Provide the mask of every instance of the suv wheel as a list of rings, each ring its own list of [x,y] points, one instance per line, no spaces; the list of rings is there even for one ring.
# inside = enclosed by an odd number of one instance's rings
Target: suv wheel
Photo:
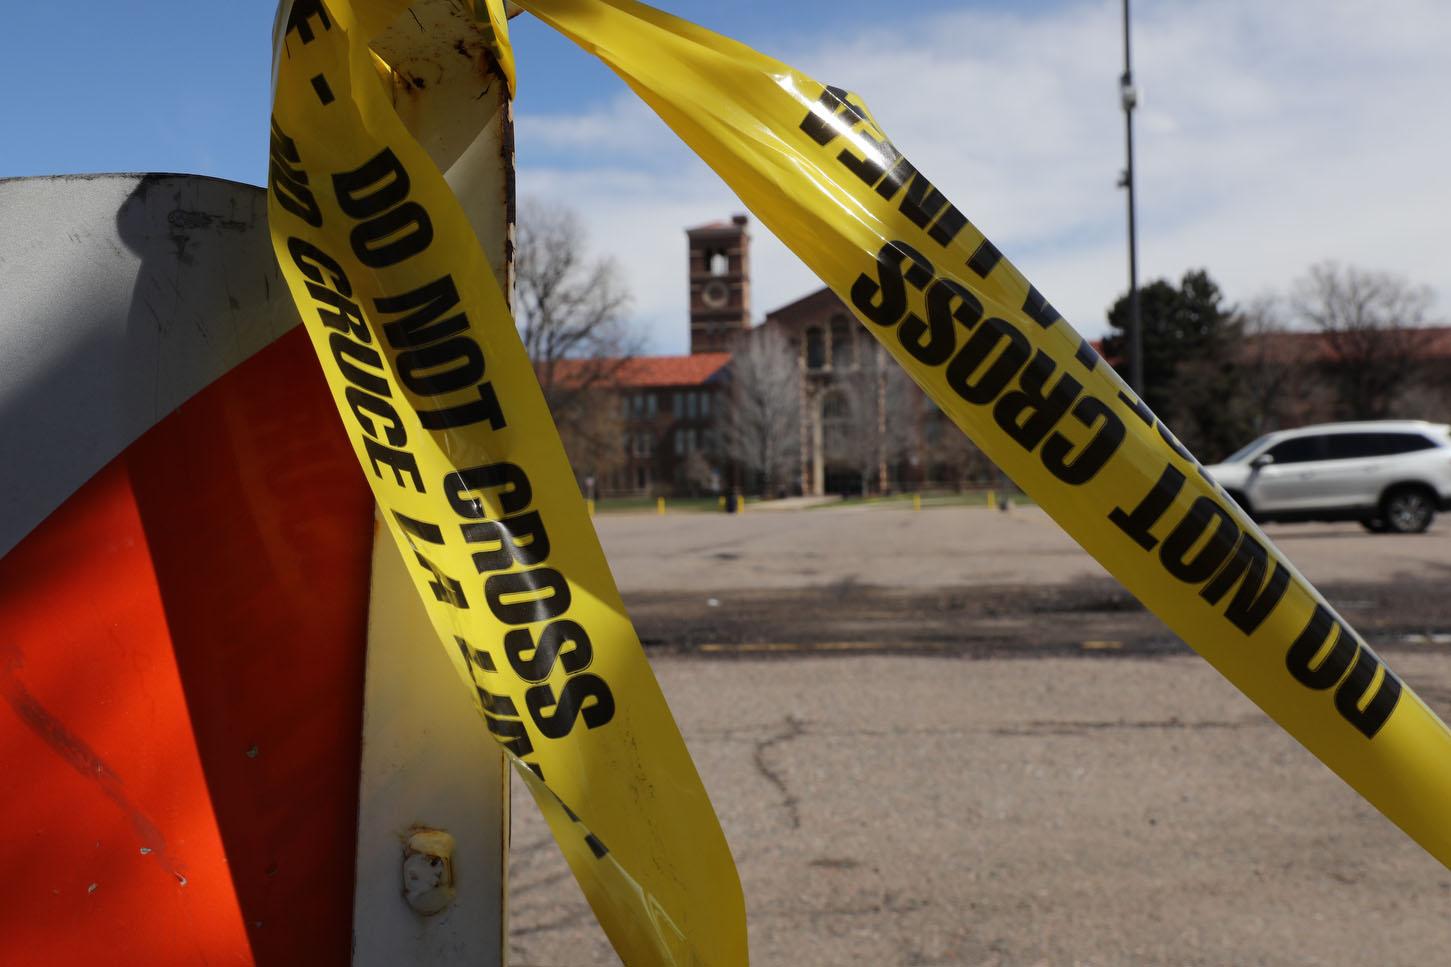
[[[1434,517],[1434,505],[1429,494],[1419,487],[1402,487],[1390,491],[1381,502],[1381,518],[1385,523],[1387,530],[1394,533],[1421,533],[1429,527]]]

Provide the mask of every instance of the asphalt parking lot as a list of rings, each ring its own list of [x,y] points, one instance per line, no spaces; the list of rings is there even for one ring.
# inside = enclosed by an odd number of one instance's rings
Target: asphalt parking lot
[[[752,515],[606,516],[596,522],[626,599],[735,851],[748,905],[753,963],[766,965],[1107,964],[1435,964],[1451,949],[1451,873],[1375,812],[1123,593],[1037,509],[873,509],[857,506]],[[1451,564],[1451,526],[1444,522],[1424,536],[1375,536],[1349,524],[1270,527],[1270,536],[1444,719],[1451,716],[1451,607],[1444,599]],[[561,901],[557,883],[569,876],[536,811],[516,786],[511,863],[511,963],[555,967],[618,963],[580,895]]]

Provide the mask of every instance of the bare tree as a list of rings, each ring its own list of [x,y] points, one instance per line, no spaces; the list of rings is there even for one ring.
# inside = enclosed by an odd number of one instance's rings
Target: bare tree
[[[1355,420],[1386,417],[1396,405],[1403,391],[1414,383],[1431,336],[1426,327],[1431,324],[1432,293],[1428,287],[1417,286],[1400,277],[1327,261],[1315,265],[1295,286],[1292,302],[1296,315],[1323,334],[1330,353],[1330,368],[1344,416]]]
[[[925,414],[922,424],[924,451],[923,462],[926,468],[929,483],[948,483],[959,493],[969,484],[987,484],[996,480],[997,468],[967,435],[929,401],[932,412]]]
[[[824,443],[828,460],[851,467],[860,474],[862,494],[887,489],[891,469],[910,454],[914,442],[922,395],[905,373],[874,340],[863,340],[859,346],[856,365],[836,376],[823,402]]]
[[[774,493],[798,466],[800,449],[800,409],[801,377],[797,358],[784,337],[775,328],[764,328],[739,343],[731,365],[732,395],[721,438],[724,453],[745,471],[748,481],[759,481],[767,494]]]
[[[535,367],[548,404],[577,474],[602,477],[624,461],[624,418],[613,386],[622,367],[637,350],[640,340],[624,319],[630,300],[616,263],[609,257],[591,258],[583,229],[575,212],[527,198],[520,206],[515,257],[516,319],[525,348]]]

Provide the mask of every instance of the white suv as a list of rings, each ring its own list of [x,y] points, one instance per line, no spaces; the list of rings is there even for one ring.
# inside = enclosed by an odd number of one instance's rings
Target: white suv
[[[1416,533],[1428,529],[1437,509],[1451,509],[1451,426],[1420,421],[1371,421],[1320,425],[1269,433],[1207,470],[1251,516],[1260,521],[1358,520],[1374,532]]]

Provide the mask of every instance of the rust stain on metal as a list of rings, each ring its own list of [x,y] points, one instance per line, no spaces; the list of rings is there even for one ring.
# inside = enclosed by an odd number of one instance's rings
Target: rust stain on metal
[[[504,277],[502,287],[511,312],[513,309],[512,298],[515,249],[516,203],[515,136],[511,100],[505,95],[500,106],[500,125],[499,148],[501,165],[504,175],[502,189],[502,201],[506,220],[504,250]]]

